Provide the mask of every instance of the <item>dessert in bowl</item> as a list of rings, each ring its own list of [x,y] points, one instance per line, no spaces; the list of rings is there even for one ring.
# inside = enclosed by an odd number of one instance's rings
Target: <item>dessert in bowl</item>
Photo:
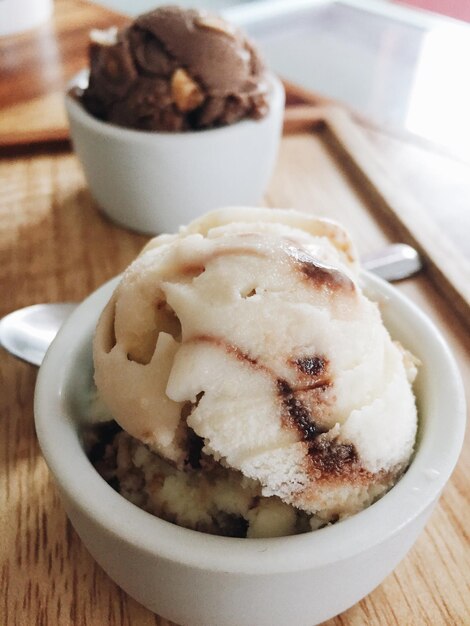
[[[382,323],[377,306],[365,297],[357,281],[357,257],[347,233],[336,223],[290,211],[235,207],[213,211],[180,229],[177,234],[156,236],[127,270],[100,319],[94,341],[95,382],[101,398],[122,430],[109,443],[115,450],[114,458],[108,449],[106,473],[122,492],[158,515],[194,529],[242,536],[246,524],[248,537],[293,534],[339,520],[362,509],[386,492],[406,469],[412,454],[417,425],[416,407],[410,383],[417,371],[411,355],[393,342]]]
[[[35,409],[37,430],[43,452],[60,489],[69,517],[89,550],[111,577],[135,598],[158,614],[183,624],[280,624],[287,623],[310,624],[322,621],[348,608],[379,584],[410,548],[430,513],[457,460],[464,431],[464,405],[462,387],[455,363],[437,330],[417,308],[387,284],[364,273],[357,279],[346,266],[350,246],[329,223],[305,217],[306,228],[315,224],[316,236],[335,241],[337,252],[329,250],[330,257],[310,261],[305,257],[315,252],[296,230],[300,216],[283,212],[281,222],[291,218],[288,249],[280,252],[285,262],[272,273],[280,276],[294,267],[287,260],[293,248],[297,250],[296,270],[299,258],[308,263],[329,275],[334,255],[342,256],[346,276],[364,285],[369,297],[379,302],[384,322],[392,337],[414,353],[421,362],[415,386],[419,415],[419,434],[410,465],[395,475],[396,484],[372,504],[360,512],[349,511],[336,523],[329,517],[324,528],[291,536],[240,539],[199,532],[160,519],[125,500],[100,477],[86,455],[82,434],[90,420],[88,400],[93,378],[92,340],[101,312],[105,308],[94,343],[98,385],[107,403],[111,401],[101,380],[114,345],[100,353],[110,300],[126,295],[125,286],[133,283],[134,264],[114,293],[119,279],[105,285],[80,306],[57,336],[39,372]],[[151,263],[168,253],[167,269],[174,266],[170,251],[177,249],[182,261],[188,241],[198,242],[200,252],[208,245],[231,245],[231,237],[244,239],[243,255],[256,259],[248,230],[256,237],[256,248],[262,257],[270,253],[264,245],[269,240],[272,249],[273,226],[262,225],[258,210],[236,209],[245,226],[230,233],[219,231],[230,212],[224,211],[207,218],[211,224],[206,237],[202,225],[154,240],[136,263]],[[203,401],[184,414],[204,443],[205,453],[248,475],[249,469],[230,452],[219,449],[215,435],[204,432],[204,415],[196,411],[205,405]],[[162,437],[159,428],[149,435],[147,430],[131,433],[168,456],[176,466],[185,437]],[[199,353],[189,369],[191,384],[205,371],[215,378],[203,353]],[[204,272],[189,272],[187,284],[210,278],[217,256],[211,248]],[[294,506],[319,510],[310,488],[298,490]],[[130,363],[149,359],[139,351],[139,342],[124,347]],[[264,496],[270,497],[275,488],[261,472],[256,478],[264,488]],[[123,321],[116,318],[116,335],[107,341],[117,346],[122,341]],[[288,435],[289,443],[307,445],[297,431]],[[135,427],[120,414],[115,417],[129,431]],[[132,375],[122,362],[118,367],[124,368],[123,387]],[[313,442],[327,434],[309,429]],[[249,289],[241,299],[248,302],[257,303]],[[336,320],[344,313],[343,307],[335,303]],[[141,398],[144,410],[153,396]],[[329,300],[331,282],[327,290],[319,289]],[[272,412],[274,422],[282,421],[282,416]],[[227,288],[232,277],[238,289],[237,277],[228,275]],[[319,422],[326,419],[325,413],[316,416]],[[277,316],[282,329],[283,311]],[[240,409],[236,396],[230,401]],[[310,419],[302,410],[302,420]],[[249,457],[245,449],[240,459]],[[280,238],[285,242],[285,228]],[[254,347],[249,358],[254,360]]]
[[[211,209],[228,204],[255,204],[261,200],[274,166],[282,130],[285,94],[281,81],[265,68],[253,44],[237,29],[220,18],[201,11],[163,7],[135,19],[129,27],[123,30],[91,31],[90,69],[80,73],[70,82],[65,99],[73,146],[82,165],[89,188],[99,207],[114,221],[138,231],[153,234],[173,231],[180,225]]]

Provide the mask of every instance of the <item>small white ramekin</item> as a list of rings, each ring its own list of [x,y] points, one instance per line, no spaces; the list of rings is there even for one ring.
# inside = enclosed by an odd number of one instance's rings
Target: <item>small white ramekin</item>
[[[98,317],[116,285],[116,279],[103,286],[83,302],[64,325],[47,354],[38,376],[35,400],[36,429],[43,453],[58,486],[71,521],[89,551],[114,581],[145,606],[166,618],[190,626],[259,626],[311,626],[343,611],[365,596],[385,578],[405,555],[420,533],[455,465],[462,445],[465,426],[465,406],[462,382],[455,362],[439,332],[424,314],[401,294],[378,278],[365,274],[363,278],[368,289],[381,303],[384,320],[391,333],[422,361],[416,385],[420,422],[416,453],[409,469],[395,487],[379,501],[351,518],[320,530],[298,536],[270,539],[237,539],[213,536],[181,528],[144,512],[121,497],[98,475],[83,451],[80,436],[80,423],[86,412],[86,397],[92,375],[91,340]]]
[[[89,114],[82,105],[70,92],[76,86],[83,87],[87,80],[87,72],[81,72],[69,84],[65,102],[74,149],[82,165],[88,186],[97,204],[113,221],[137,231],[150,234],[176,231],[180,225],[187,223],[205,212],[221,206],[256,205],[260,201],[269,181],[275,162],[282,130],[285,95],[282,83],[273,73],[268,76],[270,110],[261,120],[246,120],[220,128],[187,132],[154,132],[129,129],[101,121]]]

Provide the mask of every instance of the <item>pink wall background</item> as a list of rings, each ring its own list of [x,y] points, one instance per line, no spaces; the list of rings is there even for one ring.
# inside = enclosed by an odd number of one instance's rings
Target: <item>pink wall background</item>
[[[453,18],[470,22],[470,0],[395,0],[398,4],[403,4],[445,15]]]

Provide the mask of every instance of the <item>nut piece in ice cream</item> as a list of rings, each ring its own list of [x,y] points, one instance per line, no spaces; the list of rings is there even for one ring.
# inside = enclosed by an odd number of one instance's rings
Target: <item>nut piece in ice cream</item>
[[[383,324],[377,305],[366,298],[358,284],[356,255],[346,232],[331,222],[291,211],[240,208],[215,211],[180,230],[179,234],[156,237],[126,272],[100,319],[94,342],[95,379],[100,395],[121,427],[177,468],[185,468],[196,436],[201,454],[222,467],[234,470],[259,485],[262,496],[274,497],[327,523],[364,509],[391,487],[407,467],[413,450],[417,424],[415,401],[406,372],[412,370],[406,354],[393,342]]]
[[[171,79],[171,91],[173,99],[178,109],[183,112],[191,111],[198,107],[203,102],[204,98],[203,92],[197,84],[183,68],[178,68],[174,73]]]
[[[268,109],[268,95],[264,66],[252,43],[236,28],[217,16],[199,10],[187,10],[176,7],[162,7],[136,18],[129,27],[118,31],[114,28],[107,31],[92,30],[90,37],[90,74],[89,85],[82,95],[82,101],[90,113],[104,120],[123,126],[145,130],[178,131],[223,126],[245,118],[257,119],[264,116]]]

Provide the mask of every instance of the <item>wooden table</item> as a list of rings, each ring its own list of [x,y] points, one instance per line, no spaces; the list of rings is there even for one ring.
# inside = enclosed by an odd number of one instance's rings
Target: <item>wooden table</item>
[[[33,397],[36,369],[0,351],[0,484],[0,574],[1,578],[0,625],[76,626],[169,624],[134,602],[107,577],[86,551],[66,517],[54,485],[38,447],[33,424]],[[0,153],[0,316],[25,305],[47,301],[79,300],[127,266],[148,239],[110,224],[98,211],[87,191],[79,165],[68,144],[24,148]],[[328,626],[396,625],[461,625],[470,623],[470,584],[468,477],[470,473],[470,449],[468,437],[460,461],[428,525],[404,561],[373,593],[348,611],[328,622]],[[392,224],[381,222],[354,187],[320,137],[304,132],[284,136],[277,167],[265,199],[269,206],[290,206],[339,218],[351,231],[361,252],[370,251],[398,238]],[[439,295],[425,270],[419,277],[401,283],[397,288],[415,301],[435,321],[447,339],[459,363],[469,396],[470,388],[470,336],[454,312],[452,303]],[[434,171],[434,185],[439,185],[437,162],[441,157],[369,129],[369,140],[381,148],[382,155],[405,182],[399,163],[413,163],[421,176],[413,179],[413,194],[424,201],[430,197],[426,182]]]
[[[131,624],[166,624],[121,592],[93,561],[69,524],[37,444],[33,421],[33,397],[36,369],[2,352],[0,356],[1,413],[0,430],[0,458],[2,487],[0,491],[0,549],[1,581],[0,624],[76,625]],[[79,300],[120,271],[131,261],[147,239],[110,224],[96,209],[88,193],[75,156],[66,148],[3,157],[0,162],[0,277],[1,290],[0,315],[29,304],[44,301]],[[430,522],[409,555],[378,589],[345,614],[331,621],[331,625],[394,624],[466,624],[469,618],[468,487],[470,453],[468,441],[458,466]],[[300,134],[286,136],[281,149],[277,171],[267,195],[267,204],[319,211],[341,219],[352,231],[361,250],[366,251],[380,246],[393,237],[365,209],[334,167],[328,167],[328,155],[313,136]],[[397,286],[421,306],[440,327],[456,355],[468,388],[470,340],[449,305],[440,298],[425,274]]]

